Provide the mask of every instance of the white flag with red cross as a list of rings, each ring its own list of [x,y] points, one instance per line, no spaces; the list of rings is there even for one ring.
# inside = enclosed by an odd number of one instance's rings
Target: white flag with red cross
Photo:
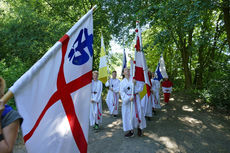
[[[147,93],[148,97],[149,97],[151,93],[150,88],[151,90],[151,86],[148,74],[148,68],[146,62],[145,56],[143,51],[142,42],[141,31],[138,20],[136,23],[136,37],[135,54],[135,78],[137,81],[141,81],[145,83],[145,85],[142,92],[140,94],[141,100]]]
[[[10,89],[13,93],[16,101],[17,109],[23,118],[22,129],[25,144],[28,153],[74,153],[78,152],[85,153],[87,152],[88,133],[89,121],[89,112],[90,96],[88,96],[91,92],[92,69],[93,47],[93,21],[93,8],[79,20],[48,52],[25,73],[22,77],[18,79]]]

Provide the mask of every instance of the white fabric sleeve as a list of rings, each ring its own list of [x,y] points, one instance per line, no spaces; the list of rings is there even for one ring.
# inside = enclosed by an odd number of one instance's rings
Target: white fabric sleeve
[[[102,82],[98,80],[100,82],[96,85],[99,85],[99,89],[98,87],[97,89],[96,93],[97,92],[93,100],[97,103],[100,103],[101,101],[102,89],[103,85],[102,87]]]
[[[109,87],[110,83],[109,85],[109,79],[105,84],[106,87]]]
[[[118,79],[115,84],[115,87],[113,87],[113,91],[116,93],[119,92],[120,86],[120,81]]]
[[[132,96],[127,95],[125,92],[125,88],[122,84],[120,87],[120,92],[121,98],[123,103],[128,104],[130,101],[130,97]]]

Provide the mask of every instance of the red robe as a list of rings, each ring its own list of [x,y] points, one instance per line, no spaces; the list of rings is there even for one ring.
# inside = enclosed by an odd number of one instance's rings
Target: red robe
[[[162,83],[162,87],[169,88],[173,86],[173,83],[171,81],[167,80],[168,81],[163,81]],[[167,104],[169,102],[170,94],[171,93],[166,93],[165,91],[164,96],[164,100]]]
[[[173,83],[171,81],[167,80],[168,81],[163,81],[162,83],[162,87],[164,87],[168,88],[173,86]]]

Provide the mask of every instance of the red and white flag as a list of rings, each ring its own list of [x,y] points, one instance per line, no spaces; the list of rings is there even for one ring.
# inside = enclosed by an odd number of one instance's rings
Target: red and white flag
[[[150,89],[151,85],[149,79],[148,72],[148,68],[146,62],[145,56],[143,51],[142,44],[141,30],[139,24],[138,20],[136,23],[136,37],[135,54],[135,78],[138,82],[139,81],[145,82],[145,86],[143,90],[140,94],[141,99],[147,94],[149,97],[151,93]]]
[[[89,111],[90,97],[92,76],[93,40],[93,8],[79,20],[54,46],[19,79],[15,83],[10,89],[13,93],[15,98],[17,107],[19,112],[23,118],[22,129],[24,140],[28,153],[74,153],[78,152],[85,153],[87,152],[88,133],[89,121]]]

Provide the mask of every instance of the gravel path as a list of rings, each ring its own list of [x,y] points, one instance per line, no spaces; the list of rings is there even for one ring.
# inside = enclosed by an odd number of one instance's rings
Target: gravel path
[[[172,96],[168,105],[162,104],[162,109],[157,111],[157,115],[153,116],[150,121],[147,121],[147,127],[144,131],[144,135],[142,137],[138,137],[135,132],[135,136],[131,138],[125,138],[122,128],[121,114],[116,119],[110,116],[106,105],[103,102],[103,123],[98,131],[94,131],[91,126],[89,130],[88,153],[175,153],[179,152],[186,153],[228,153],[230,150],[230,117],[210,110],[208,106],[202,104],[199,99],[194,99],[181,93],[178,93]],[[14,153],[26,153],[25,148],[20,138],[14,148]]]

